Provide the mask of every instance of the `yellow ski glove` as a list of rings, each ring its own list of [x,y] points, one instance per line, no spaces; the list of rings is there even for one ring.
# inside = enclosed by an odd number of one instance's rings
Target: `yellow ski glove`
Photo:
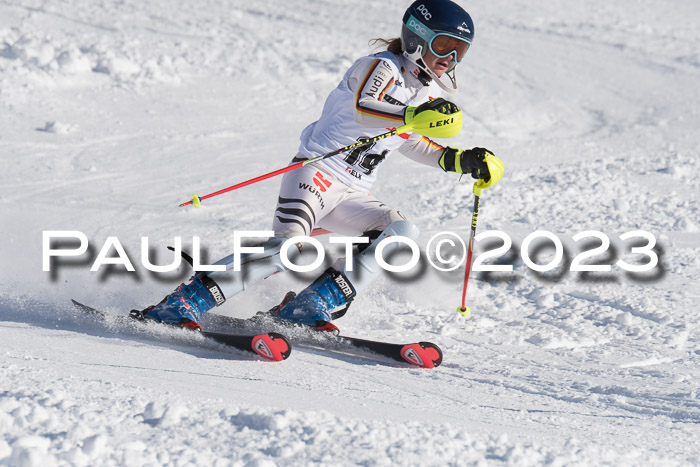
[[[453,103],[441,98],[435,98],[416,107],[408,106],[406,107],[404,115],[404,121],[407,125],[413,120],[415,116],[424,111],[429,110],[437,111],[442,114],[449,115],[453,114],[459,111],[459,108]]]

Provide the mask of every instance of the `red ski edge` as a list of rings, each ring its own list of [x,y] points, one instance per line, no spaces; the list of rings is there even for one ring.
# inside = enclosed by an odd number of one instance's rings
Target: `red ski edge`
[[[252,340],[251,346],[254,352],[266,360],[277,361],[281,361],[287,359],[291,352],[291,347],[288,341],[282,334],[276,333],[268,333],[255,336]]]
[[[413,365],[423,368],[433,368],[439,366],[442,361],[442,352],[438,347],[431,343],[425,342],[421,342],[416,344],[409,344],[404,346],[401,350],[401,357],[407,362]]]

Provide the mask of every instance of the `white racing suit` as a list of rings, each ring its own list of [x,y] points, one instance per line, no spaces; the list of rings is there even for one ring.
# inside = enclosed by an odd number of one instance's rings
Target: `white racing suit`
[[[267,264],[249,275],[251,280],[243,279],[221,284],[221,288],[227,298],[235,294],[257,279],[285,269],[279,258],[280,239],[309,235],[316,226],[339,234],[355,236],[368,235],[374,239],[392,223],[406,219],[400,212],[388,206],[369,193],[379,165],[396,149],[409,158],[438,169],[444,147],[417,133],[398,135],[303,167],[287,173],[283,177],[273,223],[275,238],[265,243],[266,253],[262,255],[250,255],[249,260],[256,262],[264,258]],[[404,124],[405,106],[416,106],[441,95],[441,89],[435,82],[422,79],[418,68],[403,57],[389,52],[383,52],[358,59],[345,74],[335,90],[327,98],[320,119],[306,127],[302,132],[299,152],[292,163],[308,159],[354,143],[361,139],[376,136]],[[413,224],[401,228],[410,237],[417,237],[417,230]],[[369,280],[353,281],[357,291],[363,288]],[[217,262],[232,267],[233,255]],[[228,272],[207,273],[215,280]],[[374,250],[369,248],[366,257]],[[376,272],[376,264],[370,268]]]
[[[278,318],[321,327],[342,314],[334,310],[345,310],[356,293],[365,288],[381,272],[374,255],[378,242],[389,236],[417,237],[418,229],[396,210],[384,204],[369,193],[381,163],[396,149],[411,159],[438,168],[443,147],[418,134],[402,134],[319,161],[287,173],[283,179],[273,221],[274,237],[262,244],[264,253],[246,253],[241,256],[241,271],[233,271],[233,254],[219,261],[215,265],[225,265],[226,270],[197,274],[191,284],[184,284],[159,304],[151,308],[145,316],[164,321],[178,321],[178,315],[195,322],[210,309],[243,290],[255,281],[286,269],[280,258],[281,245],[287,238],[310,235],[316,226],[344,235],[370,237],[373,242],[353,258],[352,269],[341,259],[277,313]],[[403,125],[406,106],[417,106],[441,94],[439,85],[423,76],[417,67],[403,57],[387,51],[358,59],[327,98],[320,119],[303,130],[299,152],[292,162],[304,160],[336,150],[365,138],[373,137]],[[391,243],[383,252],[387,256],[401,248],[402,243]]]

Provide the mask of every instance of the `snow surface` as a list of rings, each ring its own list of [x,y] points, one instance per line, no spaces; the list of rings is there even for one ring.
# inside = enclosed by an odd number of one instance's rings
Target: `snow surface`
[[[379,360],[296,349],[285,363],[267,363],[172,330],[121,330],[75,316],[69,297],[116,312],[154,304],[189,273],[152,274],[140,265],[140,239],[149,236],[155,262],[171,260],[164,248],[180,235],[187,249],[198,235],[211,261],[231,252],[233,230],[268,230],[280,180],[273,180],[207,201],[198,209],[176,207],[196,192],[201,195],[286,165],[297,149],[299,131],[319,115],[325,97],[355,58],[370,52],[369,38],[395,36],[407,1],[327,0],[117,2],[14,0],[0,2],[0,213],[0,465],[473,465],[700,465],[700,323],[696,306],[700,295],[700,34],[698,1],[477,1],[464,4],[475,19],[477,38],[458,74],[462,90],[454,99],[465,110],[465,129],[450,145],[490,147],[506,164],[506,177],[483,195],[478,231],[502,230],[514,241],[512,251],[500,260],[516,264],[513,273],[473,273],[469,289],[470,318],[458,316],[462,270],[441,274],[428,267],[416,277],[378,280],[338,323],[346,334],[398,341],[431,340],[445,351],[444,365],[434,370],[410,369]],[[422,167],[397,155],[383,166],[374,195],[405,212],[422,229],[421,246],[441,230],[468,236],[473,198],[470,181]],[[628,274],[615,265],[609,273],[573,273],[564,268],[539,275],[517,257],[525,236],[548,229],[564,242],[567,262],[598,241],[572,242],[573,235],[592,230],[605,232],[613,246],[593,263],[644,262],[619,235],[638,229],[655,235],[660,264],[648,274]],[[272,306],[289,289],[299,290],[308,279],[287,274],[268,279],[215,310],[241,318]],[[42,271],[42,230],[78,230],[90,239],[90,255],[62,262],[51,273]],[[138,273],[125,273],[121,267],[90,273],[92,262],[109,235],[120,238]],[[531,249],[539,264],[547,263],[552,249]]]

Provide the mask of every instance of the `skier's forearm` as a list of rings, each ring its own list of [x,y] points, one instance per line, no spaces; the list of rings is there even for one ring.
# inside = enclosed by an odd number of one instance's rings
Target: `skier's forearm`
[[[441,168],[440,159],[444,152],[445,148],[437,143],[427,138],[416,133],[413,133],[403,145],[398,149],[401,153],[410,159],[430,167]]]

